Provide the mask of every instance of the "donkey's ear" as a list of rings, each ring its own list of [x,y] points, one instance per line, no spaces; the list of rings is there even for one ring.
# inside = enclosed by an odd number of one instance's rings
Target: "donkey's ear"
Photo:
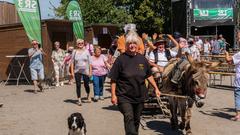
[[[222,62],[211,62],[207,64],[206,65],[207,69],[211,70],[212,69],[217,69],[218,67]]]

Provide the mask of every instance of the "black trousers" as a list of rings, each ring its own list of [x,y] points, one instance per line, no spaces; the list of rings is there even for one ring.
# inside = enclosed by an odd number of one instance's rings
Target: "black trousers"
[[[143,103],[135,103],[137,104],[129,103],[121,103],[119,104],[118,105],[119,109],[121,113],[122,113],[124,117],[124,121],[125,133],[127,135],[138,135],[138,131],[140,122],[140,118],[144,105],[143,107]]]
[[[90,89],[89,84],[90,80],[89,76],[83,74],[77,73],[75,73],[76,88],[77,97],[80,98],[81,96],[81,78],[83,78],[84,86],[87,94],[91,93],[90,92]]]

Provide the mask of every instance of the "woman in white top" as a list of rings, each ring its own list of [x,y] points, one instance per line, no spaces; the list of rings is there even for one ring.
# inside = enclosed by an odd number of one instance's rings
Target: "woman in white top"
[[[203,50],[205,57],[206,55],[205,59],[208,60],[209,60],[207,56],[210,54],[211,49],[211,45],[208,39],[205,39],[204,41]]]
[[[90,78],[92,75],[91,56],[88,50],[85,48],[84,41],[83,39],[77,39],[77,43],[76,48],[73,52],[72,57],[72,64],[74,64],[74,73],[76,84],[76,89],[78,101],[78,105],[81,105],[81,78],[83,78],[84,84],[85,89],[87,94],[87,102],[91,102],[90,95],[90,89],[89,84]]]

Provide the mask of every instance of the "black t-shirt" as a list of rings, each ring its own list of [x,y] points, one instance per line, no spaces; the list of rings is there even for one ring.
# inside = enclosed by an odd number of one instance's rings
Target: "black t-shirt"
[[[113,65],[108,77],[115,81],[117,86],[116,89],[116,94],[118,98],[118,102],[121,103],[127,102],[130,103],[139,103],[144,102],[147,97],[147,89],[145,83],[145,79],[151,76],[152,75],[151,71],[150,66],[147,60],[142,54],[132,55],[128,53],[124,53],[118,57]]]

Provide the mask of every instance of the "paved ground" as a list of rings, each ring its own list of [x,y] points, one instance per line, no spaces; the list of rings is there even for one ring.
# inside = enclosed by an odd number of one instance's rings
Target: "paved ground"
[[[0,108],[0,135],[66,135],[68,131],[67,124],[67,119],[70,114],[76,112],[82,112],[87,124],[88,135],[124,135],[122,116],[117,110],[116,106],[111,106],[110,99],[110,92],[105,91],[106,100],[95,103],[85,103],[80,107],[73,103],[76,101],[75,86],[65,86],[47,90],[43,93],[33,94],[31,89],[34,87],[25,85],[17,86],[4,86],[0,85],[0,103],[3,102],[4,104],[2,108]],[[195,107],[193,111],[192,128],[194,135],[236,135],[240,133],[239,122],[230,121],[229,118],[234,114],[233,105],[233,90],[227,90],[209,88],[205,106],[200,109]],[[144,130],[140,129],[140,135],[176,135],[180,132],[171,131],[168,119],[148,119],[146,122],[148,129]],[[82,96],[85,96],[84,92]]]

